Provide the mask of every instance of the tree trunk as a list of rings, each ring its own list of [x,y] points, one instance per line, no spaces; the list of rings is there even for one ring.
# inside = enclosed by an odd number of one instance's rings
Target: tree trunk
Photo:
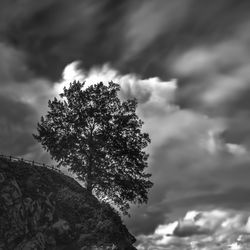
[[[93,186],[92,187],[92,182],[91,178],[90,173],[87,173],[87,175],[86,188],[89,193],[92,194]]]
[[[92,183],[91,168],[91,164],[89,164],[87,168],[87,173],[86,184],[86,188],[88,192],[92,194],[93,185]]]
[[[88,162],[89,160],[87,168],[87,181],[86,186],[87,190],[91,195],[92,193],[93,188],[92,175],[92,157],[93,157],[92,153],[92,149],[93,137],[92,139],[93,133],[92,135],[94,128],[94,126],[91,130],[88,140],[89,142],[90,152]]]

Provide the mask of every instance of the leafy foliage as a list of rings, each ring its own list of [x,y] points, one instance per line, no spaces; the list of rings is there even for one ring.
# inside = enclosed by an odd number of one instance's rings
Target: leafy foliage
[[[149,179],[151,175],[144,171],[147,166],[148,155],[142,150],[147,146],[150,141],[148,134],[140,132],[143,122],[137,117],[136,110],[137,103],[135,99],[125,101],[121,101],[117,95],[120,88],[119,85],[111,82],[106,86],[101,82],[84,89],[84,83],[77,82],[73,82],[68,89],[64,88],[59,100],[56,98],[48,104],[49,110],[46,116],[41,117],[41,121],[38,125],[38,134],[34,136],[60,165],[69,166],[72,171],[77,174],[78,178],[86,183],[86,187],[89,192],[93,192],[100,198],[107,198],[111,201],[125,213],[129,209],[129,202],[140,203],[146,202],[148,190],[152,187],[152,183]]]

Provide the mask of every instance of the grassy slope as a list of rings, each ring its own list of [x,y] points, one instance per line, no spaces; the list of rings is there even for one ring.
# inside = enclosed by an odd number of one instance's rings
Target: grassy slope
[[[85,246],[88,250],[92,245],[103,246],[116,246],[116,249],[136,249],[131,245],[135,240],[122,223],[120,216],[107,204],[101,203],[93,196],[88,194],[85,189],[80,184],[70,177],[44,167],[36,166],[23,162],[11,162],[5,159],[0,159],[0,171],[5,179],[5,183],[9,183],[11,179],[15,179],[21,191],[21,203],[17,206],[21,207],[25,206],[29,198],[35,204],[40,204],[44,211],[40,213],[38,221],[42,226],[40,228],[48,228],[43,229],[46,249],[81,249]],[[57,227],[59,221],[66,221],[71,229],[65,235]],[[52,230],[54,230],[54,238],[50,241],[46,235]],[[6,207],[2,207],[0,216],[7,212]],[[30,240],[37,232],[29,233]],[[48,217],[52,217],[45,224],[44,220]],[[23,236],[19,236],[19,244],[21,241]],[[36,232],[39,229],[31,229]]]

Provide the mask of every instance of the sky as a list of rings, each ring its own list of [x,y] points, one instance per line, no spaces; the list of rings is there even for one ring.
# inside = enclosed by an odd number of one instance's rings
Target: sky
[[[32,137],[32,133],[36,133],[36,125],[42,115],[46,113],[48,100],[59,94],[63,87],[73,80],[87,81],[89,85],[102,81],[106,82],[113,80],[121,85],[121,93],[126,97],[136,97],[139,102],[137,113],[144,122],[143,130],[149,133],[152,142],[147,149],[149,153],[149,167],[154,185],[149,194],[148,204],[139,207],[131,206],[131,217],[124,220],[129,229],[137,238],[137,246],[139,250],[182,249],[246,249],[250,241],[250,125],[250,104],[249,100],[250,88],[250,0],[223,0],[217,1],[195,0],[143,0],[139,1],[93,0],[46,0],[42,1],[24,0],[11,1],[3,0],[0,3],[0,152],[43,162],[50,163],[50,157]]]

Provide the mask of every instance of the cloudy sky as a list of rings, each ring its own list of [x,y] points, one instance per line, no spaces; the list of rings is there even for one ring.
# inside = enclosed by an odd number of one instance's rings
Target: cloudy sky
[[[50,163],[50,158],[33,139],[31,135],[36,129],[36,124],[42,114],[46,113],[48,100],[57,95],[64,86],[74,79],[85,80],[90,84],[100,81],[113,80],[121,84],[122,94],[126,96],[135,96],[139,101],[138,114],[145,123],[143,129],[149,133],[152,141],[148,149],[150,156],[149,160],[154,186],[149,195],[148,205],[131,208],[131,218],[125,218],[126,225],[137,237],[138,249],[211,249],[223,249],[230,244],[232,249],[248,249],[246,246],[250,240],[250,125],[250,25],[250,0],[223,0],[217,1],[195,0],[144,0],[140,1],[92,0],[46,0],[42,1],[24,0],[13,1],[3,0],[0,3],[0,152]]]

